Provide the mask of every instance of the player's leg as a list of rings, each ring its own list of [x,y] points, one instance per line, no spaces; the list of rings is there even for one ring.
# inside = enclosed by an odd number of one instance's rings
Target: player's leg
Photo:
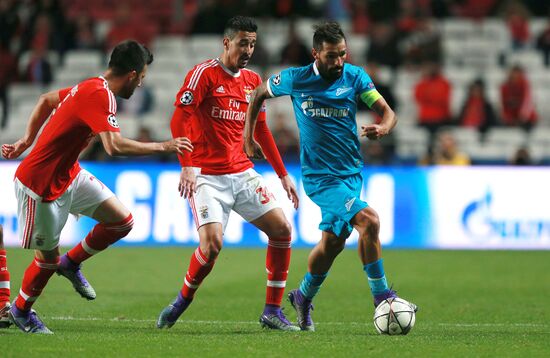
[[[266,298],[264,310],[260,318],[260,322],[264,327],[292,331],[299,330],[299,328],[291,324],[284,315],[281,309],[281,304],[287,279],[291,253],[291,235],[292,229],[283,212],[280,208],[276,208],[269,211],[260,217],[250,222],[254,225],[268,236],[268,244],[266,256],[266,269],[267,273]]]
[[[297,313],[300,327],[304,330],[314,330],[314,325],[311,318],[312,301],[319,291],[335,259],[345,246],[345,242],[353,229],[350,221],[354,214],[368,205],[359,199],[360,188],[357,189],[357,179],[353,176],[347,177],[317,176],[304,176],[303,181],[305,192],[321,209],[322,219],[319,227],[322,231],[322,237],[320,241],[311,252],[308,259],[308,270],[301,282],[299,288],[289,293],[289,298]]]
[[[10,322],[8,318],[8,311],[10,307],[10,276],[7,265],[7,256],[6,251],[4,247],[3,236],[3,228],[0,224],[0,328],[5,328],[9,326]]]
[[[375,210],[370,207],[366,207],[356,214],[352,220],[353,225],[359,234],[358,247],[358,251],[364,270],[367,275],[370,289],[376,306],[384,299],[395,296],[395,292],[389,289],[385,275],[381,253],[381,246],[379,238],[379,232],[380,224],[378,216]]]
[[[43,323],[37,315],[31,308],[39,297],[51,277],[57,269],[59,261],[59,235],[68,218],[71,199],[70,193],[66,192],[58,199],[52,202],[44,202],[29,195],[29,190],[16,180],[15,189],[18,205],[18,221],[20,229],[19,235],[24,249],[35,249],[35,257],[24,273],[23,279],[19,293],[9,311],[9,318],[18,328],[27,333],[39,333],[48,334],[52,333]]]
[[[19,329],[27,333],[53,334],[53,332],[48,329],[32,308],[33,305],[39,297],[51,277],[56,271],[59,261],[59,250],[56,246],[53,250],[36,250],[34,259],[25,271],[20,291],[9,311],[9,318]]]
[[[83,169],[73,183],[73,199],[71,207],[71,213],[80,214],[91,217],[99,222],[97,223],[83,240],[61,257],[58,274],[66,277],[81,296],[89,300],[95,299],[96,293],[81,271],[82,262],[101,252],[127,235],[133,227],[133,218],[130,212],[110,190],[96,178]]]
[[[381,251],[381,244],[379,238],[380,223],[379,218],[375,210],[370,207],[366,207],[357,213],[352,220],[353,225],[359,233],[358,252],[365,272],[367,276],[370,289],[374,299],[374,304],[376,308],[385,299],[397,297],[397,293],[388,286],[383,265],[383,261]],[[411,304],[416,311],[416,305]]]
[[[199,237],[199,245],[191,257],[182,287],[176,298],[166,307],[162,310],[157,320],[157,328],[169,328],[173,326],[181,315],[193,301],[195,293],[205,278],[212,270],[223,244],[223,231],[227,223],[233,203],[231,184],[226,175],[217,176],[203,175],[197,175],[197,189],[193,197],[188,200],[192,210]]]
[[[297,312],[298,324],[302,330],[313,331],[315,330],[311,315],[311,311],[313,308],[312,301],[319,291],[328,274],[329,271],[335,259],[345,246],[345,238],[339,237],[331,232],[323,231],[321,239],[311,251],[308,258],[308,271],[303,278],[298,289],[292,290],[289,294],[289,300]]]
[[[163,309],[157,321],[157,328],[169,328],[173,326],[177,320],[192,302],[196,292],[205,278],[212,270],[223,244],[223,229],[221,223],[214,222],[201,226],[198,231],[200,241],[199,245],[191,257],[181,290],[171,304]]]
[[[299,330],[287,320],[281,309],[281,303],[287,277],[291,251],[291,227],[286,218],[276,199],[269,189],[262,176],[253,169],[249,169],[244,172],[232,176],[234,190],[236,195],[235,200],[234,210],[246,220],[254,225],[268,236],[268,244],[266,256],[266,266],[267,276],[266,297],[264,310],[260,317],[261,327],[288,331]]]

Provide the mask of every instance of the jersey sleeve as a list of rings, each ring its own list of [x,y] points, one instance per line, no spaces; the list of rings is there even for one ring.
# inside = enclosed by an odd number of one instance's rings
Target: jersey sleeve
[[[261,107],[258,117],[258,122],[265,122],[266,120],[266,103],[264,102]],[[256,87],[258,87],[262,82],[262,80],[260,76],[256,74]]]
[[[282,71],[278,74],[271,76],[268,80],[267,85],[267,89],[271,97],[278,97],[291,94],[293,89],[294,72],[292,68],[289,68]]]
[[[71,87],[67,87],[69,88],[64,88],[59,90],[58,92],[59,100],[62,101],[64,100],[67,95],[71,90]]]
[[[361,100],[369,106],[369,109],[378,99],[383,98],[378,91],[377,91],[373,82],[369,75],[362,69],[359,70],[356,92],[359,93]]]
[[[211,80],[206,70],[209,66],[209,62],[207,62],[196,66],[187,74],[183,84],[177,94],[174,104],[176,108],[172,117],[170,126],[173,137],[189,137],[193,140],[191,134],[194,124],[196,125],[197,118],[195,114],[210,86]],[[184,151],[183,155],[177,154],[181,167],[192,166],[192,157],[189,152]]]
[[[210,78],[208,68],[210,67],[208,62],[196,66],[190,71],[188,73],[182,86],[178,92],[176,98],[174,105],[177,107],[183,108],[186,112],[194,112],[203,100],[210,86]]]
[[[108,89],[102,88],[91,93],[85,100],[81,101],[79,110],[81,119],[91,128],[94,134],[96,134],[107,131],[114,132],[120,132],[119,125],[116,116],[116,100],[114,94],[110,91]]]

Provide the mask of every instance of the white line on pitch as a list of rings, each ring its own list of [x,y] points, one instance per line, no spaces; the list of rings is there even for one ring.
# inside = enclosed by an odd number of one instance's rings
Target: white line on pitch
[[[53,317],[47,317],[47,319],[65,321],[99,321],[103,322],[107,321],[114,322],[151,323],[157,322],[150,319],[113,318],[83,317],[61,316],[55,316]],[[508,327],[512,326],[519,327],[549,327],[549,324],[525,323],[437,323],[441,326],[458,327]],[[226,321],[214,320],[210,321],[204,320],[185,320],[185,319],[180,322],[190,324],[202,324],[225,325],[233,325],[237,324],[250,325],[255,325],[259,322],[253,321]],[[324,325],[356,325],[360,326],[365,325],[371,325],[371,322],[323,322],[317,323],[315,324]]]
[[[51,317],[45,317],[45,319],[57,320],[64,321],[81,321],[120,322],[145,323],[152,323],[156,322],[155,320],[122,318],[109,318],[87,317],[58,316],[53,316]],[[256,321],[226,321],[214,320],[210,321],[202,320],[182,320],[181,322],[185,323],[194,324],[208,324],[223,325],[246,324],[255,325],[259,323]],[[322,322],[321,325],[370,325],[370,322]]]

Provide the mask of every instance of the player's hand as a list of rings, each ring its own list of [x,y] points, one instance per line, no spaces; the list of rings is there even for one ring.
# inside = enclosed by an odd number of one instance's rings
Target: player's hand
[[[190,140],[186,137],[180,137],[164,142],[163,143],[163,144],[165,151],[170,152],[175,152],[182,155],[184,150],[190,152],[194,151],[193,150],[193,146]]]
[[[365,136],[369,139],[374,140],[378,139],[388,134],[389,130],[388,130],[384,127],[382,125],[376,124],[371,124],[369,125],[365,125],[361,126],[362,130],[361,135],[361,137],[365,137]]]
[[[245,152],[249,158],[258,159],[265,159],[265,156],[261,147],[255,140],[245,140],[244,148]]]
[[[22,140],[19,140],[13,144],[3,144],[2,147],[2,156],[7,159],[14,159],[19,157],[29,146]]]
[[[196,177],[194,171],[192,167],[182,167],[178,188],[180,195],[186,199],[191,198],[196,191]]]
[[[288,197],[292,202],[295,210],[299,207],[299,200],[296,188],[293,182],[288,175],[285,176],[281,178],[282,185],[287,194]]]

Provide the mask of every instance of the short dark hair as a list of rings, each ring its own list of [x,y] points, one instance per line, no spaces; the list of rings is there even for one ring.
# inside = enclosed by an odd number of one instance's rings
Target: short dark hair
[[[133,40],[127,40],[120,43],[113,49],[108,65],[115,75],[123,75],[135,70],[138,73],[142,72],[146,64],[148,65],[153,62],[153,56],[147,47]]]
[[[345,39],[345,36],[340,26],[337,22],[333,21],[328,21],[330,22],[325,22],[314,27],[315,31],[313,37],[313,47],[318,51],[322,49],[323,41],[331,44],[338,44],[343,39]]]
[[[235,37],[236,33],[240,31],[250,32],[257,33],[257,25],[254,19],[249,17],[241,16],[235,16],[228,20],[225,26],[224,31],[224,37],[227,37],[231,39]]]

